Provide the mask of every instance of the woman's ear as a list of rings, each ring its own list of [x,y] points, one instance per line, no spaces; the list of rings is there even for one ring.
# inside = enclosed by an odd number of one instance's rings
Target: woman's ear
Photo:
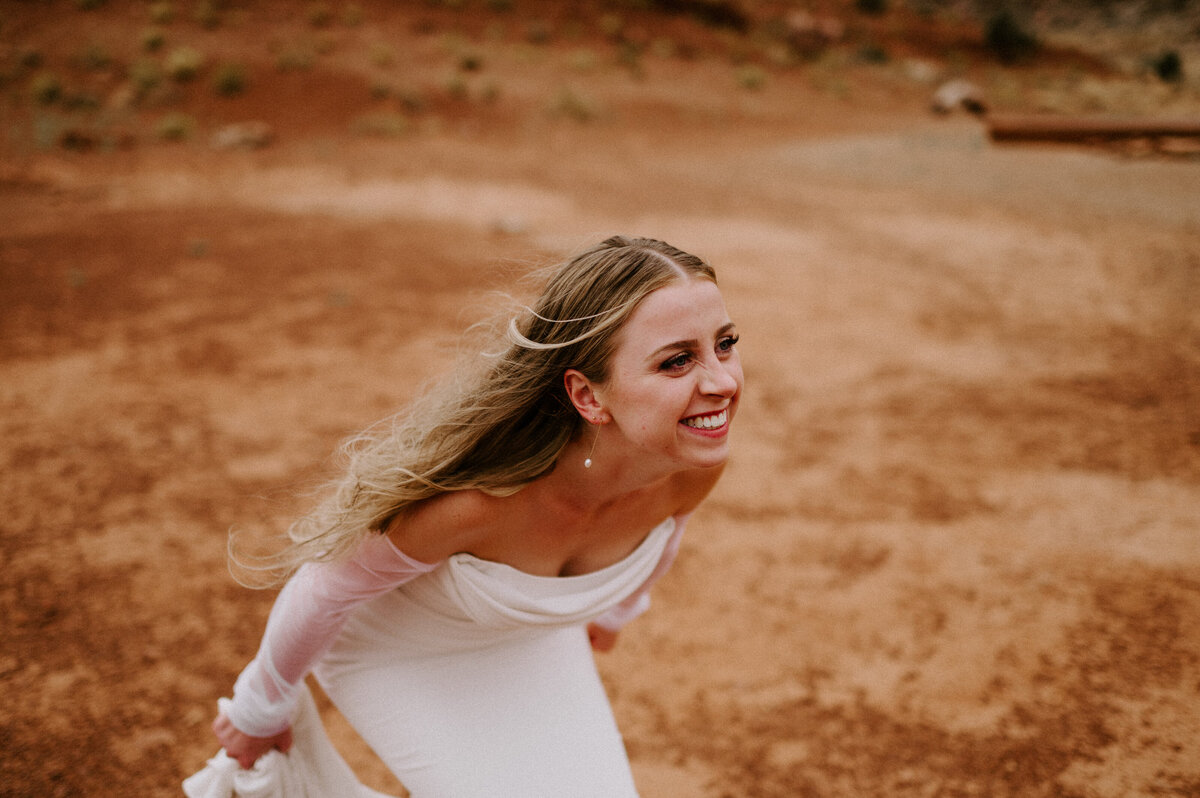
[[[601,401],[591,380],[576,369],[568,369],[564,374],[564,387],[567,395],[571,402],[584,419],[592,423],[601,423],[606,416]]]

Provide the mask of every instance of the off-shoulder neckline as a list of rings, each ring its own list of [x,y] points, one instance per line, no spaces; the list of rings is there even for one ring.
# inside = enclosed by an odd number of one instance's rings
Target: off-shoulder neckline
[[[467,552],[461,552],[451,555],[447,560],[453,562],[469,562],[482,568],[507,571],[532,580],[564,580],[592,578],[622,567],[635,558],[648,546],[659,531],[669,526],[672,533],[675,527],[675,516],[669,516],[652,528],[631,552],[623,558],[607,566],[591,571],[579,574],[549,576],[530,573],[503,562],[482,558]]]

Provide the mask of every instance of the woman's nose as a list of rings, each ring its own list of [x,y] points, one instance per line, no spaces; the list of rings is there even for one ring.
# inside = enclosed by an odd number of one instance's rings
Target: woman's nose
[[[715,361],[704,365],[704,376],[701,382],[701,390],[708,394],[723,396],[731,396],[737,391],[737,380],[729,367],[723,361]]]

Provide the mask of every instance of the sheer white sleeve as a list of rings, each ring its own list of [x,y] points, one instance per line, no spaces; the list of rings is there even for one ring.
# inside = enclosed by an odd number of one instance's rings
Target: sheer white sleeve
[[[611,631],[618,631],[624,626],[648,610],[651,604],[650,591],[654,584],[669,570],[677,555],[684,530],[690,513],[675,517],[675,528],[665,546],[659,562],[646,580],[631,595],[592,622]]]
[[[311,668],[332,644],[350,611],[362,603],[432,570],[436,567],[410,558],[393,545],[387,535],[374,535],[365,541],[351,559],[336,563],[308,563],[301,567],[282,589],[270,613],[261,645],[255,658],[238,677],[227,716],[237,729],[250,736],[267,737],[279,733],[289,726],[303,680]]]

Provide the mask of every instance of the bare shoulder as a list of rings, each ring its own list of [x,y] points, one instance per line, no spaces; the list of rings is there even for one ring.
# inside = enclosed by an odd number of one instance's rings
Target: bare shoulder
[[[479,540],[486,536],[497,517],[497,505],[501,500],[478,491],[471,490],[446,493],[422,502],[394,518],[387,527],[387,534],[393,543],[407,555],[423,562],[436,563],[455,553],[471,549]]]
[[[695,469],[681,472],[673,477],[673,501],[676,507],[675,515],[682,515],[692,512],[709,494],[719,480],[724,470],[724,464],[713,468],[701,469]]]

